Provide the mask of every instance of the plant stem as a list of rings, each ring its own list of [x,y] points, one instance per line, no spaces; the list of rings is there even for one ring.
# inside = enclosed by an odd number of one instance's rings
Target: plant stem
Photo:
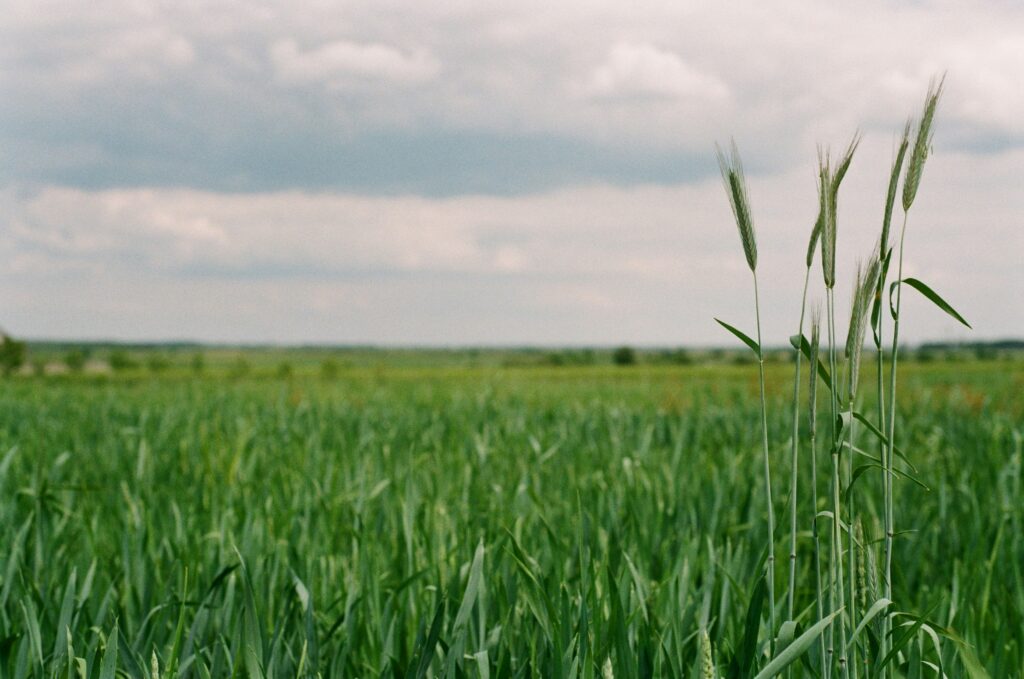
[[[838,386],[836,365],[834,295],[833,290],[829,287],[826,292],[828,324],[829,359],[832,378],[831,401],[832,427],[832,446],[831,451],[832,471],[833,527],[832,535],[833,543],[833,569],[835,584],[835,599],[833,610],[845,609],[844,574],[842,559],[839,444],[837,427],[838,403],[837,391]],[[840,614],[837,618],[839,627],[837,636],[833,632],[833,637],[839,639],[838,662],[843,678],[848,676],[845,652],[845,616]]]
[[[797,542],[797,520],[798,516],[797,505],[799,442],[800,389],[802,352],[800,347],[803,337],[802,332],[805,315],[807,292],[811,267],[807,267],[801,304],[800,319],[798,328],[795,364],[793,421],[792,426],[791,483],[790,493],[791,523],[791,534],[789,560],[789,585],[787,607],[787,620],[794,620],[794,602],[796,583]]]
[[[823,609],[823,598],[821,572],[820,546],[817,515],[818,511],[817,477],[816,464],[816,427],[812,421],[810,431],[809,444],[811,464],[812,520],[812,533],[814,556],[817,619],[821,620],[824,616]],[[825,641],[825,635],[820,635],[819,640],[819,646],[821,669],[821,675],[824,679],[827,675],[827,661]],[[810,365],[811,380],[818,379],[815,365]],[[810,407],[813,413],[816,406],[812,403]]]
[[[892,600],[892,559],[894,531],[894,512],[893,471],[895,435],[896,400],[896,387],[902,282],[902,272],[905,234],[908,214],[905,209],[900,235],[895,312],[894,319],[889,389],[888,450],[885,461],[889,492],[885,509],[885,597]],[[888,637],[891,630],[891,620],[886,616],[882,641],[882,652],[888,652]],[[886,674],[892,675],[887,667]]]
[[[753,274],[754,278],[755,306],[758,354],[762,429],[762,436],[767,510],[768,532],[767,579],[769,603],[770,638],[770,652],[774,655],[776,624],[774,580],[774,516],[772,499],[770,465],[767,426],[767,415],[764,370],[764,356],[762,343],[757,276],[755,270]]]
[[[876,290],[879,307],[877,333],[875,344],[876,350],[876,378],[877,396],[878,428],[879,432],[887,432],[885,405],[884,381],[883,328],[884,313],[883,294],[887,267],[883,265]],[[880,461],[883,467],[883,520],[885,533],[888,535],[891,531],[889,523],[888,509],[891,499],[891,479],[889,471],[888,448],[884,441],[879,441],[879,447]],[[888,538],[886,544],[886,554],[888,554]],[[884,648],[886,643],[883,638],[882,644]],[[887,244],[883,242],[882,246],[883,250]],[[890,593],[886,587],[886,597]]]
[[[851,629],[857,625],[856,590],[856,584],[855,580],[856,566],[855,541],[853,527],[855,521],[853,495],[851,486],[853,477],[853,460],[855,440],[855,420],[853,416],[855,398],[857,386],[853,381],[851,372],[848,393],[848,405],[849,421],[847,429],[848,455],[847,502],[848,506],[847,527],[848,540],[849,602]],[[855,645],[847,645],[848,667],[855,679],[858,675],[857,666],[857,655]],[[860,351],[858,346],[854,351]]]

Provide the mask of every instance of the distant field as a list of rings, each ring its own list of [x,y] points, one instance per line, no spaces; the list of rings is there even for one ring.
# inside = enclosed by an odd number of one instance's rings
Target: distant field
[[[750,353],[733,348],[623,347],[567,348],[563,347],[504,347],[403,348],[344,346],[239,346],[178,343],[132,344],[30,342],[26,359],[19,372],[23,375],[48,374],[118,375],[137,378],[147,375],[229,377],[334,376],[349,369],[368,368],[379,370],[414,368],[593,368],[621,363],[662,367],[701,365],[749,365],[753,362]],[[1024,361],[1024,341],[1009,340],[965,345],[951,344],[928,344],[900,349],[902,357],[920,362]],[[789,347],[767,347],[766,358],[769,362],[792,363],[793,353]]]
[[[322,376],[322,355],[246,357],[258,369],[227,379],[234,357],[208,354],[203,373],[187,370],[187,351],[156,377],[141,364],[121,375],[8,379],[0,383],[0,676],[73,676],[83,664],[92,676],[117,637],[117,668],[129,676],[222,676],[426,677],[439,675],[497,677],[693,676],[699,664],[699,629],[706,627],[722,668],[742,652],[746,615],[764,536],[757,371],[743,365],[685,365],[502,367],[502,359],[477,366],[355,359]],[[896,541],[895,599],[898,609],[919,614],[961,636],[992,677],[1024,676],[1024,501],[1022,469],[1024,362],[963,360],[900,365],[900,442],[927,489],[902,481],[895,501],[904,532]],[[786,505],[791,365],[769,365],[770,430],[779,513]],[[931,656],[950,677],[967,676],[954,643],[944,639]],[[882,497],[878,478],[865,474],[861,497]],[[812,607],[813,587],[797,592],[798,610]],[[863,526],[869,546],[882,535],[877,520]],[[797,582],[812,583],[804,550]],[[877,518],[880,508],[867,501],[861,515]],[[864,572],[865,597],[878,585]]]

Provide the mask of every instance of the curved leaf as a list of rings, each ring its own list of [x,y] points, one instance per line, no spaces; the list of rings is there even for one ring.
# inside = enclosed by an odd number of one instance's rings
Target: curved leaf
[[[113,631],[107,640],[107,644],[102,659],[100,669],[100,679],[115,679],[117,663],[119,630],[117,620],[115,623]]]
[[[760,626],[761,614],[764,604],[767,588],[765,577],[758,578],[748,606],[743,635],[740,645],[733,660],[739,676],[749,676],[749,671],[756,651],[758,630]]]
[[[973,329],[971,325],[950,305],[928,286],[919,280],[914,278],[905,278],[900,281],[894,281],[890,286],[889,297],[890,295],[890,307],[892,311],[892,295],[896,286],[902,282],[908,285],[918,291],[942,310],[968,328]]]
[[[864,473],[870,469],[878,469],[885,475],[885,467],[877,461],[878,458],[865,453],[863,454],[876,462],[866,463],[855,468],[852,477],[843,494],[844,499],[848,499],[853,489],[856,482]],[[894,468],[893,471],[893,476],[897,478],[903,478],[912,482],[927,492],[931,490],[928,486],[916,478],[899,470]],[[862,452],[858,448],[856,452]]]
[[[876,616],[893,603],[892,601],[883,597],[874,602],[864,615],[860,623],[859,623],[849,639],[848,645],[852,645],[859,634],[870,622]]]
[[[776,676],[792,663],[799,659],[802,655],[827,628],[831,622],[843,609],[839,609],[819,621],[802,634],[781,652],[756,675],[755,679],[768,679]]]
[[[809,362],[811,358],[811,348],[806,336],[802,335],[793,335],[789,338],[791,346],[795,349],[799,350]],[[817,370],[819,377],[831,392],[832,386],[832,380],[827,370],[819,358],[817,365]]]
[[[740,330],[729,324],[716,318],[715,321],[739,339],[751,349],[759,359],[761,355],[760,345],[751,338]]]
[[[880,323],[881,315],[882,294],[891,259],[892,249],[890,248],[886,252],[881,261],[882,266],[875,294],[873,298],[870,319],[874,342],[876,349],[881,349]]]
[[[872,434],[880,440],[883,444],[888,445],[889,441],[887,436],[883,433],[871,422],[862,414],[858,411],[854,411],[854,418],[859,422],[865,425]],[[894,452],[899,457],[910,467],[913,472],[917,473],[917,469],[898,446],[894,446]]]

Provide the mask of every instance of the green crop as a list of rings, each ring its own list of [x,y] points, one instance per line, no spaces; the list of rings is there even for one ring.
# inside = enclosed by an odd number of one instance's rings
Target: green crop
[[[725,187],[754,279],[757,342],[732,325],[718,322],[754,351],[759,360],[766,497],[767,571],[752,582],[768,591],[767,627],[762,630],[760,600],[748,616],[748,637],[768,650],[760,677],[792,672],[799,661],[814,675],[859,679],[861,672],[870,677],[920,676],[928,672],[946,673],[949,666],[960,667],[972,678],[986,675],[973,648],[961,636],[918,607],[904,610],[894,588],[895,512],[896,481],[910,481],[926,488],[921,472],[897,444],[897,378],[902,287],[910,286],[954,319],[969,328],[965,318],[921,280],[903,277],[903,257],[908,213],[918,193],[925,163],[931,151],[934,120],[943,89],[942,79],[930,87],[911,148],[909,123],[904,130],[891,171],[880,239],[868,262],[857,269],[842,366],[838,357],[834,287],[836,278],[839,190],[861,140],[857,133],[835,166],[827,149],[819,150],[818,191],[819,209],[808,248],[797,335],[791,339],[795,353],[789,492],[790,528],[789,573],[784,623],[777,625],[773,563],[778,538],[774,526],[761,333],[753,241],[753,220],[735,144],[728,157],[718,151]],[[800,367],[805,354],[812,365],[809,444],[811,505],[807,522],[800,522]],[[828,389],[830,402],[830,506],[818,506],[815,389],[820,379]],[[815,244],[819,239],[826,306],[827,367],[818,364],[818,319],[813,320],[811,343],[802,334]],[[888,310],[893,320],[888,392],[884,392],[883,324],[887,275],[892,253],[888,243],[893,207],[905,158],[902,207],[905,213],[900,233],[896,280],[888,288]],[[876,394],[877,422],[871,422],[858,402],[862,350],[870,324],[877,356]],[[797,604],[801,587],[799,536],[801,524],[811,527],[814,597],[802,611]],[[822,583],[822,558],[818,532],[819,518],[828,518],[831,526],[825,589]],[[873,545],[881,523],[884,548],[882,568],[876,563]],[[877,458],[865,450],[861,428],[870,434],[879,451]],[[740,677],[757,664],[745,659],[736,669]],[[880,495],[864,480],[873,476],[882,483]],[[991,551],[997,549],[1003,533],[997,531]],[[943,641],[957,652],[954,657],[943,650]],[[874,525],[869,534],[864,531],[865,522]]]
[[[0,674],[6,677],[97,676],[184,676],[478,676],[599,677],[606,666],[618,677],[699,676],[713,647],[718,676],[752,676],[769,664],[755,573],[763,573],[763,521],[759,387],[741,366],[667,368],[344,371],[330,384],[312,376],[285,384],[275,380],[9,381],[0,390]],[[1024,611],[1020,422],[1024,416],[1019,365],[995,362],[914,365],[901,366],[901,442],[930,491],[897,478],[896,507],[905,530],[894,543],[894,600],[963,638],[992,677],[1021,673]],[[786,393],[792,367],[774,363],[765,366],[770,431],[783,431],[789,423]],[[813,562],[797,561],[797,639],[815,620]],[[941,661],[948,676],[967,676],[955,644],[942,638]],[[867,535],[877,535],[882,503],[865,499],[860,515]],[[882,485],[876,474],[859,479],[869,499]],[[877,634],[877,616],[856,637],[869,645]],[[896,617],[896,630],[911,630],[913,618]],[[929,642],[922,648],[929,662],[939,662]]]

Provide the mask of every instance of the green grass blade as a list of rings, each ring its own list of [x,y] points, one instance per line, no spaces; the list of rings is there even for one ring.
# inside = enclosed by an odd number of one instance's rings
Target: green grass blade
[[[799,659],[827,628],[832,621],[841,611],[833,612],[818,622],[798,637],[761,670],[754,679],[769,679],[778,675],[790,665]]]
[[[757,342],[741,331],[733,326],[716,318],[715,321],[739,339],[751,349],[757,357],[761,357],[761,349]]]
[[[851,635],[848,644],[852,645],[861,632],[876,616],[893,603],[892,601],[883,597],[874,602],[864,615],[859,623]]]
[[[889,445],[888,437],[882,432],[860,412],[854,410],[854,418],[861,423],[875,436],[883,443]],[[898,446],[893,446],[896,455],[902,459],[911,469],[916,474],[918,470],[904,453]]]
[[[464,627],[472,611],[473,606],[478,598],[483,577],[483,571],[484,545],[482,540],[478,545],[471,565],[466,590],[455,620],[453,629],[457,631]]]
[[[418,659],[416,663],[415,671],[412,674],[412,679],[424,679],[429,669],[439,639],[445,611],[445,601],[442,599],[438,604],[428,633],[423,643],[417,650]]]
[[[101,663],[99,679],[115,679],[115,674],[117,665],[118,647],[118,640],[119,634],[118,625],[116,621],[113,630],[107,641],[107,645]]]
[[[953,307],[923,282],[914,278],[904,278],[901,282],[907,285],[918,291],[943,311],[968,328],[973,329],[963,316],[956,311]],[[894,281],[890,286],[890,308],[893,314],[893,318],[896,318],[896,312],[892,305],[892,297],[894,289],[899,285],[901,281]]]
[[[761,616],[767,593],[767,586],[763,574],[757,581],[748,606],[745,620],[744,631],[740,645],[734,658],[735,676],[748,676],[752,666],[757,644],[759,630],[761,622]]]
[[[61,661],[66,653],[68,644],[67,631],[69,629],[74,610],[74,606],[76,585],[76,571],[72,570],[67,583],[56,627],[57,633],[53,653],[54,658],[56,662]]]
[[[795,349],[799,349],[803,355],[808,361],[812,361],[812,355],[811,346],[806,336],[802,335],[794,335],[789,338],[790,343]],[[819,358],[817,361],[817,374],[821,380],[830,391],[832,388],[832,380],[827,369]]]

